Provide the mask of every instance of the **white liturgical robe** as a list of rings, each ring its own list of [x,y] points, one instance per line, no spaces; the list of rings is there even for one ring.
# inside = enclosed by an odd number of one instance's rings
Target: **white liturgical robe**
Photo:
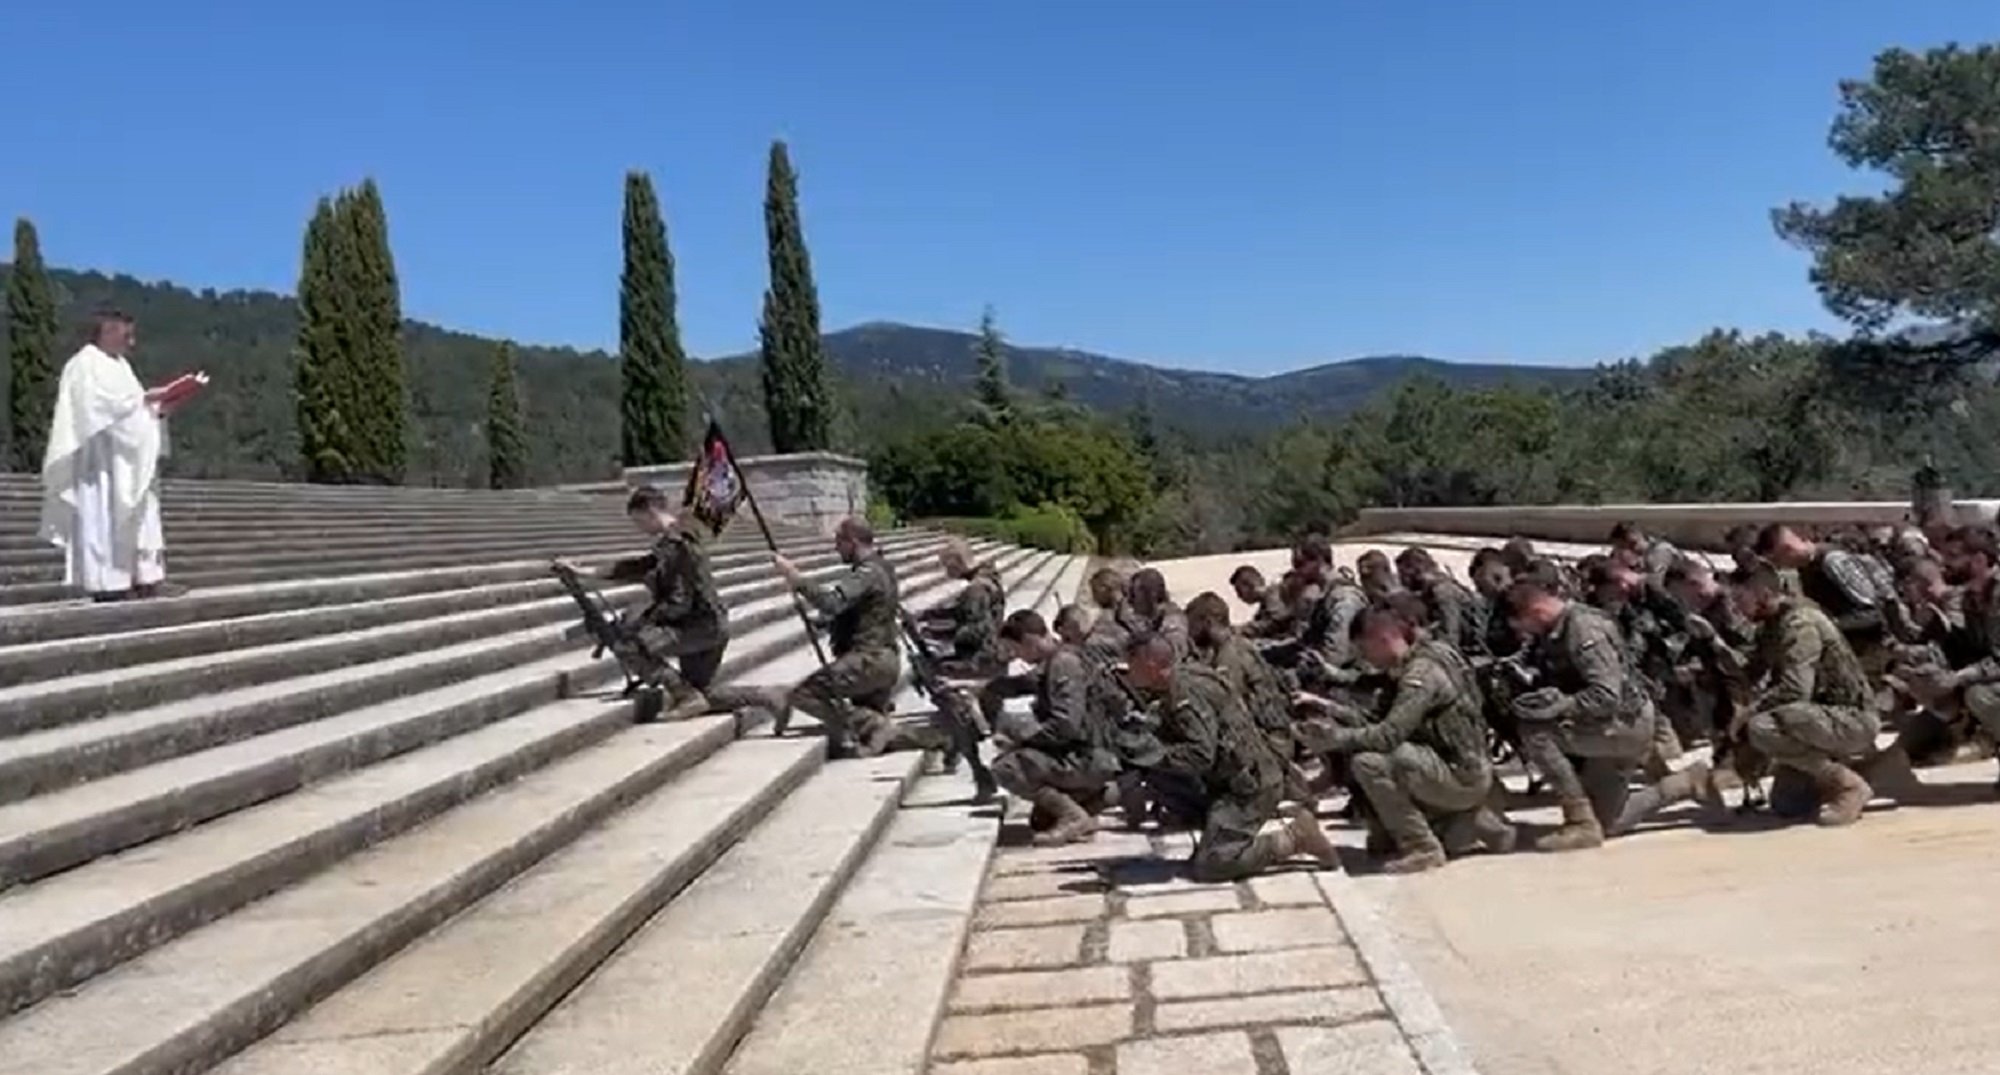
[[[157,485],[159,460],[164,448],[164,424],[127,361],[87,344],[64,365],[43,466],[42,537],[65,551],[65,584],[90,593],[116,593],[160,582],[164,576],[164,545]]]

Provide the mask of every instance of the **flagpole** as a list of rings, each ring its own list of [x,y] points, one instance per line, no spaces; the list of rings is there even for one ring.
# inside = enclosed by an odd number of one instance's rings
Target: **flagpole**
[[[722,428],[713,408],[699,389],[694,389],[702,405],[707,425],[718,432],[726,459],[743,492],[744,498],[769,549],[774,556],[781,556],[771,530],[757,502],[746,473],[738,463],[733,447]],[[829,661],[819,635],[813,624],[803,599],[794,588],[791,593],[794,606],[820,665],[825,666]]]

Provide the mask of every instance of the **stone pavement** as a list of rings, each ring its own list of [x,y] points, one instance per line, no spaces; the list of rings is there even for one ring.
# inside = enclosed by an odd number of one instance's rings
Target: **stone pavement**
[[[1347,877],[1301,867],[1233,884],[1196,884],[1181,875],[1193,834],[1103,831],[1089,844],[1047,849],[1027,846],[1025,824],[1010,823],[990,869],[946,1016],[934,1040],[932,1075],[1440,1075],[1469,1074],[1428,997],[1388,944],[1388,936]]]

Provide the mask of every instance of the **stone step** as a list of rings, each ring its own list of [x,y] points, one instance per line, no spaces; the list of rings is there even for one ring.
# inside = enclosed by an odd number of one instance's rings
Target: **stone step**
[[[201,695],[380,660],[427,647],[449,646],[478,639],[519,633],[558,623],[582,632],[574,600],[563,594],[509,605],[253,647],[210,652],[193,656],[0,688],[0,737],[85,721],[121,710],[166,704]],[[767,564],[747,564],[716,573],[728,601],[749,600],[784,591]],[[824,555],[810,565],[816,577],[829,578],[840,570],[836,556]],[[631,584],[606,591],[616,602],[639,600],[644,588]],[[920,561],[930,555],[929,547],[917,545],[899,549],[892,557]]]
[[[545,569],[539,578],[311,608],[287,610],[235,618],[22,645],[0,645],[0,688],[92,673],[107,674],[137,665],[195,658],[225,650],[244,651],[328,635],[524,605],[539,601],[572,601]],[[713,571],[727,601],[749,600],[781,585],[770,570],[768,552],[758,550],[720,554],[711,559]],[[791,551],[796,563],[809,570],[830,567],[838,558],[820,542]],[[914,541],[884,545],[885,554],[893,558],[928,554],[929,545]],[[629,585],[605,591],[630,603],[643,591]]]
[[[890,819],[920,760],[911,754],[832,764],[793,795],[633,936],[492,1065],[493,1075],[546,1075],[579,1072],[607,1075],[666,1072],[705,1075],[717,1072],[758,1008],[773,990]],[[849,1025],[849,1033],[870,1034],[873,1024]],[[633,1017],[641,1004],[646,1017]]]
[[[624,517],[582,520],[570,518],[488,520],[476,525],[446,523],[355,525],[336,515],[327,515],[291,530],[258,529],[251,526],[165,527],[166,548],[175,562],[230,553],[249,559],[306,548],[352,551],[453,540],[472,532],[484,537],[506,537],[526,540],[576,538],[622,538],[643,544],[645,540]],[[43,540],[18,537],[0,538],[0,567],[12,570],[60,565],[62,552]],[[733,534],[723,540],[727,546],[762,547],[760,536]]]
[[[390,503],[505,503],[572,502],[589,499],[580,494],[547,489],[494,490],[408,486],[344,486],[297,483],[259,483],[218,480],[167,478],[161,484],[162,499],[170,503],[246,502],[261,503],[274,501],[319,504]],[[14,475],[0,478],[0,499],[39,502],[43,489],[38,475]]]
[[[935,1028],[942,1015],[1001,824],[997,807],[970,810],[960,806],[914,807],[905,803],[781,985],[764,1006],[723,1070],[728,1075],[923,1075]],[[958,779],[932,775],[919,781],[907,800],[950,800],[963,794]]]
[[[170,600],[99,604],[73,599],[44,604],[0,608],[0,646],[94,635],[103,635],[286,610],[382,600],[403,596],[548,577],[547,558],[528,557],[467,565],[382,571],[331,578],[304,578],[220,585]],[[879,541],[885,551],[910,540],[936,540],[936,535],[921,530],[895,531]],[[780,539],[781,550],[823,550],[831,543],[821,537]],[[606,562],[610,557],[578,557],[586,565]]]
[[[740,741],[600,826],[218,1068],[219,1075],[337,1071],[352,1075],[479,1071],[591,972],[610,953],[746,837],[761,839],[766,814],[775,825],[803,804],[818,810],[839,809],[849,797],[826,794],[911,768],[915,757],[821,766],[824,748],[816,738]],[[650,1017],[681,1001],[660,995]],[[739,889],[738,898],[763,899],[763,893]]]
[[[71,839],[127,847],[145,838],[144,832],[87,831],[93,819],[105,831],[178,807],[183,831],[126,854],[113,854],[0,896],[0,1012],[18,1009],[319,869],[358,848],[434,816],[461,800],[611,733],[628,719],[629,708],[608,703],[597,711],[555,705],[560,695],[583,685],[593,666],[572,656],[471,680],[447,688],[191,757],[78,789],[79,795],[46,797],[0,813],[0,832],[37,829],[43,854]],[[780,624],[751,639],[723,665],[721,679],[729,681],[779,647],[802,651],[804,641],[794,626]],[[910,590],[921,598],[951,587],[937,575]],[[328,768],[359,768],[358,772],[332,776]],[[1034,572],[1011,580],[1024,590]]]
[[[201,699],[180,707],[103,721],[96,737],[42,737],[11,757],[9,781],[21,787],[87,779],[76,773],[115,774],[0,807],[0,888],[29,881],[293,790],[308,782],[380,760],[512,715],[551,698],[608,685],[616,666],[572,652],[529,662],[506,659],[473,672],[437,676],[399,691],[379,686],[402,668],[366,670],[277,685],[285,691],[258,691],[241,700]],[[814,663],[797,622],[782,612],[735,643],[722,669],[723,682],[742,681],[782,654],[796,654]],[[365,700],[344,705],[322,701],[359,676],[366,678]],[[911,587],[918,595],[944,583],[941,573]],[[465,655],[448,653],[431,664],[453,661]]]
[[[497,527],[532,525],[546,526],[585,520],[594,525],[626,523],[621,505],[598,504],[511,506],[492,509],[412,508],[389,510],[335,507],[258,510],[250,509],[162,510],[162,523],[170,550],[185,540],[212,540],[232,532],[267,533],[270,540],[282,540],[326,526],[339,533],[411,529],[479,531]],[[13,548],[39,544],[39,509],[28,509],[0,520],[0,536]],[[756,536],[755,524],[739,521],[729,532]]]
[[[7,1075],[155,1075],[202,1070],[249,1044],[632,803],[641,800],[729,741],[732,717],[632,727],[282,890],[0,1022],[0,1073]],[[599,700],[575,700],[560,705],[601,709]]]

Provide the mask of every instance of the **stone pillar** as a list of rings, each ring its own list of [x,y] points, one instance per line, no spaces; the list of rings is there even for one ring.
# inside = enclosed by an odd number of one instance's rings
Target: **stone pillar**
[[[1940,472],[1928,462],[1913,475],[1911,519],[1920,528],[1929,529],[1935,526],[1950,525],[1955,522],[1954,499],[1951,491],[1945,484]]]
[[[865,513],[868,502],[867,464],[863,459],[826,452],[738,457],[739,467],[767,520],[774,528],[782,526],[830,535],[842,518]],[[629,488],[650,484],[676,494],[685,487],[692,463],[626,468],[623,479]],[[753,525],[746,519],[736,525]],[[747,506],[739,510],[747,516]]]

